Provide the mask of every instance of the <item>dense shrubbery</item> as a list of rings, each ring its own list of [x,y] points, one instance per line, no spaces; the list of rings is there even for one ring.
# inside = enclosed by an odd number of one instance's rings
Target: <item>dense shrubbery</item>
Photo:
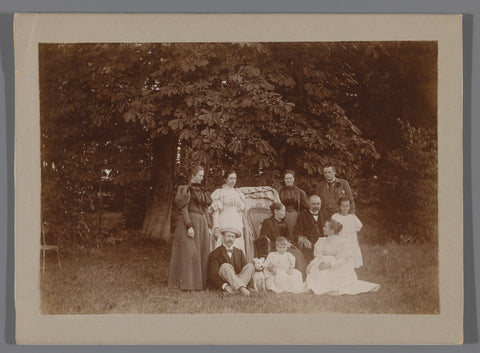
[[[407,243],[437,240],[438,207],[437,202],[437,146],[436,131],[412,127],[409,123],[398,121],[398,127],[402,141],[401,145],[390,152],[376,168],[374,177],[369,180],[359,180],[355,183],[357,190],[357,197],[360,208],[366,208],[370,218],[376,217],[375,222],[385,231],[385,235],[394,240]]]
[[[91,210],[95,201],[95,193],[86,185],[81,186],[74,182],[71,177],[61,175],[64,170],[54,170],[55,166],[48,165],[44,165],[42,169],[42,195],[41,216],[49,242],[57,242],[63,244],[85,244],[89,242],[91,238],[97,235],[92,229],[92,224],[88,219],[87,215]]]
[[[403,144],[390,152],[387,158],[389,176],[387,176],[391,182],[391,194],[395,203],[395,212],[391,220],[398,224],[400,235],[405,241],[414,240],[436,240],[437,236],[438,216],[437,191],[438,185],[437,144],[437,136],[436,131],[413,127],[407,122],[399,121]]]

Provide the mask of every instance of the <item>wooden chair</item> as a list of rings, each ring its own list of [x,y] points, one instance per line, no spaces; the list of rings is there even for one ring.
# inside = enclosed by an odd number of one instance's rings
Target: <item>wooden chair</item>
[[[271,211],[267,208],[259,207],[250,208],[247,212],[247,219],[249,224],[249,228],[253,230],[253,238],[255,253],[255,257],[266,257],[271,250],[271,242],[269,238],[265,236],[260,236],[261,227],[263,220],[271,216]]]
[[[42,273],[46,272],[45,271],[45,262],[46,252],[49,251],[56,251],[58,262],[59,268],[62,269],[59,254],[59,250],[57,245],[49,245],[46,243],[45,232],[44,224],[42,223],[41,223],[42,243],[41,242],[42,260]]]

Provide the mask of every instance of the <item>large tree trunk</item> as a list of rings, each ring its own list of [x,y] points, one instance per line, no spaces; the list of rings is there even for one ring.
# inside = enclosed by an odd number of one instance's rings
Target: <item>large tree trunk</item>
[[[143,223],[142,232],[145,237],[154,238],[160,238],[169,239],[171,231],[170,227],[171,209],[173,200],[175,160],[177,147],[177,138],[173,136],[167,136],[158,138],[153,141],[153,161],[151,179],[152,190],[151,199]]]

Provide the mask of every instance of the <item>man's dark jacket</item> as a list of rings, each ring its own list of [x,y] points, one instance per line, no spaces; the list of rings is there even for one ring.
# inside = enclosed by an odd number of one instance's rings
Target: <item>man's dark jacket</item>
[[[308,211],[304,211],[298,216],[296,224],[294,230],[295,240],[298,245],[298,238],[302,236],[306,237],[310,241],[312,245],[312,249],[305,248],[301,248],[304,255],[306,261],[309,262],[313,257],[313,248],[319,237],[324,237],[323,228],[325,221],[320,211],[316,222],[313,215]]]
[[[355,213],[355,204],[353,195],[350,187],[348,181],[344,180],[345,179],[336,178],[332,185],[329,185],[326,180],[323,181],[316,185],[315,192],[321,199],[321,211],[324,211],[324,216],[327,215],[331,216],[334,212],[335,213],[339,211],[339,207],[338,203],[340,198],[344,196],[350,199],[351,204],[350,213]]]
[[[247,262],[245,257],[243,251],[239,249],[234,247],[233,250],[232,257],[229,256],[225,246],[221,245],[211,252],[209,256],[208,269],[208,280],[210,287],[220,289],[225,282],[225,280],[220,277],[218,273],[221,265],[225,263],[228,263],[232,265],[234,269],[236,274],[240,273]]]
[[[307,237],[314,246],[319,237],[324,236],[323,232],[323,228],[325,221],[320,213],[320,211],[316,222],[313,215],[308,211],[304,211],[298,216],[294,231],[295,236],[295,240],[298,240],[298,237],[301,236]]]

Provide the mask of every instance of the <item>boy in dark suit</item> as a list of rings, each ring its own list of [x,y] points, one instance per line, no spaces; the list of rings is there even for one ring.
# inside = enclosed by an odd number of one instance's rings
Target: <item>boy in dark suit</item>
[[[255,270],[254,265],[247,262],[243,251],[232,246],[236,238],[240,238],[241,234],[239,230],[232,228],[227,228],[219,230],[223,237],[223,244],[210,253],[208,267],[208,280],[211,287],[221,289],[231,294],[239,292],[243,295],[247,296],[251,294],[247,287]]]
[[[322,229],[326,220],[324,220],[320,211],[321,205],[321,201],[320,197],[316,195],[312,195],[309,199],[309,203],[310,207],[308,211],[305,211],[300,214],[297,220],[294,230],[295,237],[297,241],[298,247],[302,250],[306,262],[308,263],[312,260],[314,256],[313,252],[315,244],[319,238],[324,236]]]

